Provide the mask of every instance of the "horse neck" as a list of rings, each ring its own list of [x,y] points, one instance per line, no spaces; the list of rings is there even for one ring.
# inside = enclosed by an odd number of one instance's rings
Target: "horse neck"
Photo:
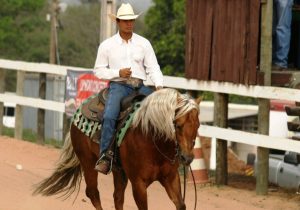
[[[175,156],[177,151],[176,150],[176,144],[175,142],[170,140],[166,140],[162,138],[152,138],[151,141],[152,147],[154,147],[154,148],[158,154],[162,153],[171,159],[174,159]]]

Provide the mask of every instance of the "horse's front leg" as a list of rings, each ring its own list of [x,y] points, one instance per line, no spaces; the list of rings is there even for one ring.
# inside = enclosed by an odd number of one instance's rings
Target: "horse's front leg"
[[[115,208],[117,210],[123,210],[124,199],[124,195],[125,191],[128,181],[128,179],[125,173],[122,169],[113,169],[114,185],[114,195],[113,193]]]
[[[165,176],[163,180],[160,180],[160,182],[164,187],[169,197],[173,202],[175,205],[177,210],[186,210],[186,206],[183,200],[181,193],[181,189],[179,173],[178,172],[176,173],[170,173],[170,175],[166,177]]]
[[[147,187],[143,180],[139,179],[135,179],[133,180],[131,179],[133,195],[137,206],[139,210],[148,210],[147,197]]]

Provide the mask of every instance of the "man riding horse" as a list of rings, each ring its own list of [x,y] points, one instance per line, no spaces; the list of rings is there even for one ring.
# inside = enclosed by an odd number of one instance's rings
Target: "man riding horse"
[[[119,31],[113,36],[107,39],[100,44],[98,51],[94,69],[94,74],[99,78],[109,80],[108,97],[106,101],[103,118],[102,127],[102,131],[100,139],[100,157],[95,166],[95,170],[107,175],[111,171],[113,151],[109,149],[115,132],[116,124],[120,111],[121,100],[136,91],[141,94],[148,95],[152,93],[152,89],[143,85],[143,81],[146,80],[147,75],[149,75],[157,90],[163,88],[163,76],[156,58],[155,53],[149,41],[140,35],[133,33],[135,19],[140,15],[135,15],[130,3],[122,4],[118,10],[116,15],[111,14],[110,17],[117,22]]]

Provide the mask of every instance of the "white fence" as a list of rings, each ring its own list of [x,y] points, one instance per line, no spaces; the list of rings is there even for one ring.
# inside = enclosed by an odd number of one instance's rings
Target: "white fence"
[[[240,85],[224,82],[212,82],[201,81],[176,77],[165,76],[164,81],[165,87],[168,87],[181,89],[201,91],[207,91],[221,93],[232,94],[257,98],[274,99],[288,100],[300,102],[300,90],[295,89],[261,86],[250,86]],[[216,138],[263,147],[292,151],[300,153],[300,141],[290,140],[292,139],[279,138],[258,134],[248,133],[246,132],[204,125],[201,125],[199,131],[200,135],[203,136]],[[87,69],[75,67],[67,66],[50,65],[50,64],[15,61],[0,59],[0,70],[3,69],[17,70],[29,72],[42,73],[65,76],[67,72],[67,69],[78,70],[82,71]],[[61,112],[64,112],[65,107],[63,102],[59,102],[21,96],[16,96],[0,93],[0,102],[11,102],[19,105],[32,107]],[[146,81],[146,84],[151,84],[151,81]]]

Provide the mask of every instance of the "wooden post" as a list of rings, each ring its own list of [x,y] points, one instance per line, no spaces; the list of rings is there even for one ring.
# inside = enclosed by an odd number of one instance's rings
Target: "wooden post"
[[[56,44],[57,28],[56,29],[57,23],[57,18],[58,4],[58,0],[52,0],[51,5],[51,19],[50,17],[51,25],[50,43],[49,59],[49,63],[51,64],[55,64],[56,62],[56,52],[57,48]]]
[[[56,48],[57,50],[56,41],[56,31],[57,17],[56,19],[58,8],[58,0],[52,0],[51,5],[51,28],[50,41],[49,62],[51,64],[55,64],[56,62]],[[42,144],[46,143],[45,142],[45,110],[43,109],[38,109],[37,118],[38,125],[37,126],[37,143]],[[47,77],[46,73],[40,73],[39,78],[39,98],[42,99],[46,99],[46,87]]]
[[[256,185],[256,193],[259,195],[266,195],[268,192],[268,186],[269,164],[269,150],[268,148],[258,147],[257,150],[257,164]],[[265,99],[259,99],[258,102],[259,107],[258,118],[258,129],[260,134],[263,134],[268,135],[269,131],[269,111],[270,109],[269,100]]]
[[[5,71],[4,69],[0,69],[0,93],[4,93],[5,87]],[[2,102],[0,102],[0,135],[4,134],[3,133],[3,115],[4,103]]]
[[[23,137],[23,107],[20,105],[16,104],[15,113],[15,128],[14,137],[18,139],[22,139]],[[17,95],[22,96],[25,94],[23,93],[24,87],[24,82],[25,72],[19,70],[17,73],[17,84],[16,91]]]
[[[273,0],[268,0],[263,3],[261,9],[261,30],[260,65],[260,69],[264,74],[264,86],[271,86],[271,76],[272,54],[272,31],[273,9]],[[259,195],[266,195],[268,192],[269,158],[269,149],[260,147],[257,147],[257,164],[256,187],[256,193]],[[268,135],[269,131],[269,121],[270,101],[267,99],[258,99],[259,108],[258,119],[258,130],[260,134]]]
[[[37,143],[42,144],[44,144],[45,140],[45,110],[43,109],[38,109],[37,116],[37,123],[38,121],[37,128]],[[44,73],[40,73],[39,78],[39,98],[44,99],[46,98],[46,74]]]
[[[116,4],[115,0],[101,0],[100,20],[100,43],[106,39],[112,36],[116,31],[116,24],[113,20],[112,21],[108,15],[109,14],[116,14]]]
[[[70,129],[70,127],[71,119],[69,118],[68,117],[65,112],[63,115],[63,138],[62,136],[63,140],[63,144],[64,142],[66,137]]]
[[[227,151],[227,141],[219,139],[217,139],[216,152],[216,184],[219,185],[226,185],[228,180],[228,176]],[[227,128],[228,124],[228,94],[215,93],[214,96],[214,126],[217,126],[223,128]]]

